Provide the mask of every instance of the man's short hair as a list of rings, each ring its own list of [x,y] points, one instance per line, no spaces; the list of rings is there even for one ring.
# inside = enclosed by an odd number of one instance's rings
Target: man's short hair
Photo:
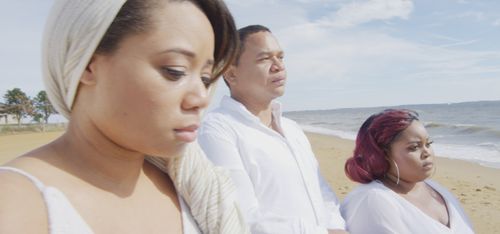
[[[262,25],[249,25],[238,30],[239,38],[239,43],[237,55],[233,63],[234,65],[238,65],[239,61],[240,58],[244,50],[246,39],[252,34],[260,32],[267,32],[271,33],[270,29]]]
[[[252,34],[260,32],[267,32],[271,33],[270,29],[262,25],[249,25],[238,30],[239,40],[237,51],[237,54],[232,64],[238,66],[240,58],[244,50],[246,39]],[[228,83],[225,79],[223,79],[228,88],[230,88],[229,84]]]

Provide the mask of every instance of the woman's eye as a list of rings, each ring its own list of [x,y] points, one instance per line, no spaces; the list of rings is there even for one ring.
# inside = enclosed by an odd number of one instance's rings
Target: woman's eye
[[[416,151],[418,148],[418,146],[414,146],[416,145],[408,147],[408,150],[411,151]]]
[[[427,142],[426,147],[428,148],[435,142],[431,141],[429,142]]]
[[[207,89],[210,85],[211,85],[213,81],[211,77],[212,76],[202,76],[201,79]]]
[[[167,77],[169,79],[175,81],[180,79],[186,75],[186,72],[181,70],[175,69],[168,67],[163,67],[162,70]]]

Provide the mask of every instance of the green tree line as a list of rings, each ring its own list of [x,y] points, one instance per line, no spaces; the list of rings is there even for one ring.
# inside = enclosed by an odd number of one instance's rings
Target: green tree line
[[[14,88],[7,91],[3,96],[3,106],[0,106],[0,116],[3,114],[9,114],[14,115],[17,122],[19,127],[20,126],[22,118],[29,117],[34,121],[38,123],[47,124],[50,116],[57,113],[52,105],[48,99],[46,92],[42,90],[35,97],[31,98],[24,92],[19,88]]]

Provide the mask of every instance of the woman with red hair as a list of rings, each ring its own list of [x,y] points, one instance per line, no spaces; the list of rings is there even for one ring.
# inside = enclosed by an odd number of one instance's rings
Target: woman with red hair
[[[417,112],[401,109],[390,109],[371,116],[363,123],[357,135],[356,144],[353,156],[346,161],[345,168],[346,175],[352,180],[362,184],[346,196],[341,208],[342,214],[347,224],[348,231],[353,234],[360,233],[473,233],[472,226],[456,198],[443,187],[428,179],[433,174],[435,167],[433,161],[435,155],[431,146],[432,142],[424,126],[419,120]]]

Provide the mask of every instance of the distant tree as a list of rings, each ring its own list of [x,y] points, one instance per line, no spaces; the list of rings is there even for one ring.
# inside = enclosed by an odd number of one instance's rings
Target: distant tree
[[[32,114],[33,119],[37,122],[42,122],[43,119],[43,123],[47,124],[50,116],[57,113],[52,104],[51,104],[45,91],[42,90],[33,98],[34,110]]]
[[[4,96],[4,99],[6,107],[6,112],[9,114],[13,114],[17,120],[18,122],[18,126],[20,126],[21,120],[22,118],[27,116],[28,115],[32,114],[33,110],[33,107],[32,102],[28,96],[22,91],[18,88],[15,88],[11,90],[7,90],[7,92]]]

